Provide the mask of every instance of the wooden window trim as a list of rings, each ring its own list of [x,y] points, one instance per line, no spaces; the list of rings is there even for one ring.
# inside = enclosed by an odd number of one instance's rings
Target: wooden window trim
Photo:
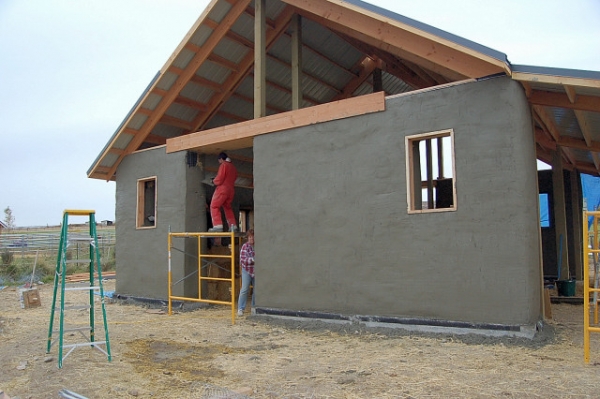
[[[149,229],[156,228],[157,224],[157,176],[152,176],[137,180],[136,205],[136,229]],[[153,180],[154,184],[154,208],[153,212],[154,220],[153,225],[143,225],[146,217],[145,212],[145,204],[146,200],[145,193],[145,183]]]
[[[412,214],[437,213],[442,212],[457,211],[456,177],[455,149],[454,133],[453,129],[445,129],[437,131],[407,136],[405,138],[406,160],[406,173],[407,195],[407,213]],[[451,145],[450,151],[452,174],[452,187],[453,205],[449,207],[429,209],[415,209],[415,189],[416,185],[413,178],[415,172],[414,165],[413,142],[424,140],[449,137]],[[422,187],[422,181],[420,181],[418,186]]]

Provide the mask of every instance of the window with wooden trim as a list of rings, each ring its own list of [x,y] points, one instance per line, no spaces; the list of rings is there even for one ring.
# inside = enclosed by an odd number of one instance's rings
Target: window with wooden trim
[[[156,206],[157,200],[156,177],[148,177],[150,178],[139,179],[137,182],[137,202],[136,225],[137,228],[151,228],[156,226]]]
[[[408,213],[424,213],[429,212],[452,211],[456,210],[456,195],[454,149],[454,136],[453,129],[415,135],[406,137],[406,159]]]

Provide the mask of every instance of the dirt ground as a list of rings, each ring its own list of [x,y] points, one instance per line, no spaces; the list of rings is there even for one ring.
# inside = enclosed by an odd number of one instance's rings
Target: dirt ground
[[[57,347],[45,354],[52,297],[52,284],[39,286],[42,306],[25,310],[20,307],[17,288],[10,287],[0,290],[0,391],[13,398],[58,398],[61,390],[66,389],[87,398],[354,398],[597,398],[600,360],[600,333],[592,334],[591,362],[586,366],[583,359],[583,305],[552,304],[553,317],[533,340],[522,338],[493,338],[475,335],[454,336],[411,333],[400,329],[366,329],[356,325],[344,325],[262,318],[247,315],[232,325],[231,309],[223,306],[191,307],[185,305],[169,317],[164,308],[109,300],[107,306],[112,361],[99,351],[87,347],[77,348],[64,361],[62,370],[57,367]],[[88,312],[79,310],[68,315],[70,324],[88,326]],[[114,290],[114,281],[109,280],[104,287],[106,291]]]

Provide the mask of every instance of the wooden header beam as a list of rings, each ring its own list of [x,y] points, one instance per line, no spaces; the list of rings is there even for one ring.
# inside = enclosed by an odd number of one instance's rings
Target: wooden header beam
[[[254,136],[335,120],[376,112],[385,111],[385,96],[383,92],[371,94],[277,114],[240,123],[197,132],[173,138],[167,140],[167,153],[188,150],[196,150],[207,153],[220,151],[226,149],[251,147]]]

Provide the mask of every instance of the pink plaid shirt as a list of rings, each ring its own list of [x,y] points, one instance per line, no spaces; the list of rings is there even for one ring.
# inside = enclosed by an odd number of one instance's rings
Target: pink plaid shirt
[[[254,278],[254,262],[255,252],[253,246],[247,242],[242,245],[240,252],[240,262],[243,270],[247,271]]]

